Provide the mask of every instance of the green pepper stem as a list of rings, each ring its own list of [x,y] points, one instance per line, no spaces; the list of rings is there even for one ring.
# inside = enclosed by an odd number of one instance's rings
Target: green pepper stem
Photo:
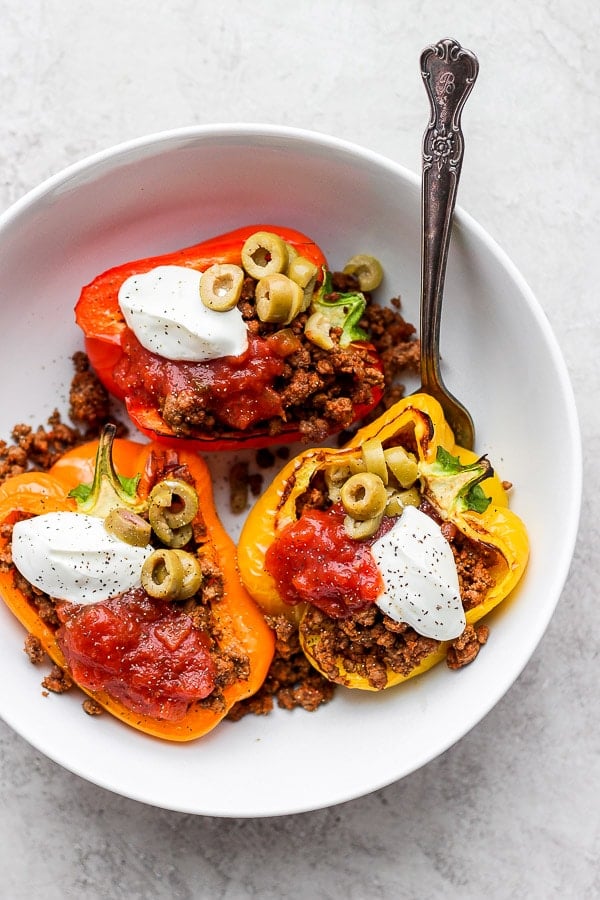
[[[472,463],[463,465],[457,457],[453,456],[442,447],[438,447],[436,461],[431,463],[420,462],[419,473],[426,495],[442,514],[472,510],[479,513],[484,513],[492,500],[484,494],[480,483],[493,475],[493,468],[488,458],[484,455]]]
[[[115,508],[125,508],[137,513],[143,511],[147,505],[147,501],[138,499],[137,490],[140,474],[130,478],[122,477],[116,472],[113,461],[113,445],[116,434],[116,426],[111,423],[105,425],[100,436],[96,455],[94,477],[90,485],[80,484],[69,493],[77,502],[78,512],[105,518]]]

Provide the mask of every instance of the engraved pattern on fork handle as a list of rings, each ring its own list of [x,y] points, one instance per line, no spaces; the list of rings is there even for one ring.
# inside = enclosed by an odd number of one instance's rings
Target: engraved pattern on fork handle
[[[479,68],[478,59],[453,39],[444,39],[425,49],[421,55],[421,72],[431,105],[431,118],[423,138],[422,157],[422,269],[421,340],[427,343],[422,348],[421,380],[424,387],[439,382],[439,341],[442,299],[452,220],[464,151],[464,143],[460,121],[462,110],[476,80]]]

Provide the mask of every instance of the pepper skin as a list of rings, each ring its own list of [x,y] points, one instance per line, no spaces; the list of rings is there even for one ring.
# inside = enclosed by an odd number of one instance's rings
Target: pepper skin
[[[243,227],[184,249],[123,264],[104,272],[83,288],[75,308],[75,317],[85,336],[85,348],[92,367],[109,392],[124,401],[129,416],[139,431],[153,440],[174,446],[206,452],[264,447],[271,444],[301,440],[301,433],[292,423],[284,424],[281,432],[273,436],[260,427],[233,429],[216,437],[208,431],[184,436],[176,434],[163,418],[157,404],[149,404],[146,399],[124,391],[115,381],[114,370],[125,357],[126,336],[131,334],[119,307],[118,296],[120,287],[128,277],[146,272],[159,265],[177,265],[204,271],[213,264],[241,264],[241,251],[246,238],[258,231],[274,232],[321,270],[326,264],[324,253],[310,238],[293,229],[269,225],[252,225]],[[357,404],[354,410],[354,422],[361,419],[381,400],[382,390],[373,387],[371,403]],[[365,348],[371,366],[382,371],[381,359],[369,341],[355,341]]]
[[[236,702],[252,695],[262,685],[273,655],[274,639],[259,610],[240,583],[234,545],[222,526],[214,506],[210,476],[205,462],[193,453],[180,451],[176,453],[180,464],[185,464],[192,475],[200,502],[199,521],[204,521],[206,537],[198,550],[215,561],[223,574],[224,594],[212,607],[219,633],[219,647],[241,650],[248,657],[250,672],[247,680],[237,680],[224,689],[224,708],[215,711],[193,703],[182,721],[170,722],[135,713],[103,691],[86,692],[109,712],[127,724],[145,733],[171,741],[190,741],[214,729]],[[33,515],[65,510],[76,511],[76,501],[68,494],[76,485],[92,482],[98,441],[94,441],[68,452],[46,473],[26,473],[10,478],[0,486],[0,524],[13,523],[20,514]],[[64,671],[68,668],[53,628],[43,622],[35,609],[15,586],[12,571],[1,571],[0,576],[0,596],[28,632],[38,638],[50,658]],[[142,498],[147,495],[144,473],[153,453],[164,456],[165,448],[153,443],[144,445],[127,440],[116,439],[113,445],[113,459],[116,470],[126,478],[142,473],[137,495]],[[3,536],[0,546],[7,544]]]
[[[506,492],[497,476],[486,477],[481,483],[482,490],[491,501],[482,513],[466,508],[459,492],[448,491],[448,478],[436,476],[438,447],[459,458],[463,466],[476,463],[476,454],[457,446],[452,432],[437,401],[425,394],[414,394],[397,403],[375,421],[359,430],[350,442],[341,450],[321,448],[304,452],[289,462],[257,502],[246,521],[238,546],[238,558],[242,579],[250,593],[267,615],[284,617],[299,625],[308,604],[288,605],[280,596],[276,582],[263,568],[267,550],[285,527],[298,519],[296,504],[317,471],[361,457],[361,445],[370,438],[385,442],[385,446],[393,446],[395,436],[414,435],[413,449],[418,457],[422,495],[431,503],[442,520],[453,524],[467,537],[497,551],[499,561],[493,570],[494,581],[483,602],[465,612],[467,624],[474,624],[505,599],[514,588],[525,570],[529,553],[527,533],[521,520],[508,508]],[[424,672],[445,658],[448,642],[442,642],[406,676],[388,669],[387,688]],[[349,687],[374,690],[363,676],[345,671],[338,660],[339,682]],[[303,642],[303,649],[311,664],[319,668],[311,653],[311,642],[318,637],[309,635]]]

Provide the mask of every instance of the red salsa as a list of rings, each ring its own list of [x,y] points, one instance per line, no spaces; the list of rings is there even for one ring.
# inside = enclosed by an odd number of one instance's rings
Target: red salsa
[[[297,339],[283,339],[277,333],[267,338],[249,334],[249,345],[244,354],[200,362],[175,361],[166,359],[144,348],[132,332],[127,331],[122,344],[123,357],[113,372],[114,383],[120,395],[135,396],[138,403],[163,409],[165,398],[188,397],[198,409],[208,412],[223,423],[235,429],[244,430],[261,421],[284,414],[280,396],[276,389],[276,379],[284,372],[284,358],[299,347]]]
[[[215,688],[215,666],[210,654],[210,642],[207,635],[195,628],[189,616],[168,602],[152,599],[140,587],[103,602],[83,606],[66,602],[57,604],[57,614],[62,624],[57,633],[57,640],[76,682],[90,691],[105,691],[132,711],[158,719],[176,722],[184,717],[191,702],[206,698]]]
[[[292,605],[307,601],[334,618],[344,618],[364,608],[375,601],[384,588],[382,577],[370,549],[370,542],[356,541],[347,535],[344,528],[344,511],[339,505],[329,510],[305,509],[298,520],[288,525],[268,548],[265,560],[266,569],[276,581],[283,600]]]

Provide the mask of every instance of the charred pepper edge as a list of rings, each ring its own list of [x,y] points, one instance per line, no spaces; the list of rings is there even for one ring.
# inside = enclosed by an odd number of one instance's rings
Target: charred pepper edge
[[[307,451],[290,461],[259,500],[251,512],[241,533],[238,549],[242,581],[268,615],[284,614],[290,621],[301,622],[303,615],[302,605],[289,608],[279,597],[276,583],[263,568],[266,550],[279,531],[295,518],[295,501],[307,488],[315,472],[327,464],[340,463],[357,452],[363,442],[373,438],[389,442],[408,425],[413,427],[420,463],[424,471],[435,462],[438,445],[458,459],[460,467],[473,474],[478,485],[483,481],[491,502],[483,512],[477,512],[460,503],[452,503],[449,509],[440,509],[443,518],[454,523],[465,536],[495,550],[501,559],[496,583],[483,602],[465,613],[468,625],[478,621],[509,595],[523,575],[529,554],[528,539],[524,524],[508,507],[506,494],[498,477],[491,474],[491,463],[478,460],[475,454],[457,446],[452,432],[437,401],[425,394],[416,394],[406,398],[393,406],[376,421],[362,428],[342,450],[324,449]],[[425,671],[443,659],[449,642],[444,642],[406,677],[389,671],[387,688]],[[343,673],[343,683],[354,688],[373,690],[364,677]],[[313,640],[304,639],[304,651],[312,665],[316,665],[309,648]]]

